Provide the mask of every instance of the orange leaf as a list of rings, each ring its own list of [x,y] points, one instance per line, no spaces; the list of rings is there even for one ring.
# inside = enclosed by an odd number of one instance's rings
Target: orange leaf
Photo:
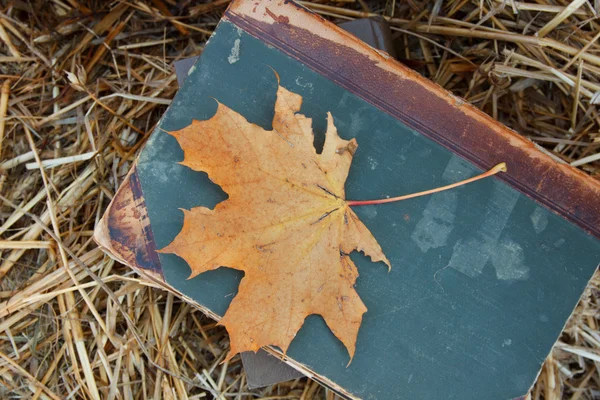
[[[317,314],[322,316],[333,333],[347,347],[351,360],[354,354],[357,335],[366,308],[353,287],[359,272],[348,254],[355,250],[362,251],[374,261],[381,261],[390,266],[377,241],[349,207],[345,199],[344,185],[357,143],[340,139],[329,112],[325,144],[321,154],[317,154],[313,144],[312,120],[298,113],[303,97],[280,86],[277,92],[273,130],[269,131],[250,123],[241,115],[221,103],[213,117],[205,121],[196,121],[182,130],[170,132],[178,141],[185,154],[183,164],[197,171],[203,171],[230,196],[212,210],[201,206],[185,212],[183,228],[174,241],[160,252],[177,254],[188,263],[192,271],[191,277],[224,266],[246,272],[237,294],[220,322],[229,332],[231,347],[227,360],[242,351],[256,351],[264,345],[276,345],[285,352],[308,315]]]

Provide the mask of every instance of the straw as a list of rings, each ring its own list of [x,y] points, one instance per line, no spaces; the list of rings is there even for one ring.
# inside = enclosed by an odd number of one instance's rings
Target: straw
[[[239,356],[221,365],[230,344],[225,330],[186,302],[105,255],[92,240],[93,230],[177,90],[173,62],[200,54],[229,1],[181,2],[162,0],[99,2],[64,0],[47,2],[34,9],[36,2],[18,1],[5,3],[0,9],[0,365],[0,398],[67,399],[336,399],[336,394],[307,378],[249,391]],[[384,17],[391,26],[400,61],[532,140],[559,159],[592,176],[600,177],[600,28],[595,1],[476,1],[454,0],[429,2],[314,1],[300,3],[335,23],[370,16]],[[594,399],[600,395],[600,277],[595,274],[527,398],[531,399]]]

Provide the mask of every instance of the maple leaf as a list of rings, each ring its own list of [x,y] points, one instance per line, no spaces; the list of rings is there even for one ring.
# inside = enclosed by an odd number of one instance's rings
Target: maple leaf
[[[192,271],[191,277],[224,266],[245,271],[239,290],[219,324],[225,326],[230,336],[230,351],[226,360],[243,351],[256,351],[265,345],[276,345],[285,352],[308,315],[315,314],[321,315],[333,333],[346,346],[351,360],[354,354],[357,335],[366,308],[354,288],[359,271],[348,255],[356,249],[371,257],[372,261],[390,264],[376,240],[352,210],[345,198],[344,186],[357,144],[354,138],[349,141],[339,138],[331,113],[327,114],[326,140],[321,155],[315,151],[311,119],[299,113],[303,97],[278,86],[273,129],[269,131],[247,121],[242,115],[219,103],[216,114],[207,121],[194,121],[188,127],[169,133],[177,139],[185,155],[182,164],[196,171],[203,171],[230,196],[213,209],[200,206],[184,212],[183,228],[174,240],[160,252],[177,254],[188,263]]]

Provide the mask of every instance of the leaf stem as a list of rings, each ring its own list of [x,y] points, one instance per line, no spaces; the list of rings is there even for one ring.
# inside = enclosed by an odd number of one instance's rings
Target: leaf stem
[[[427,195],[451,189],[494,175],[500,172],[506,172],[507,170],[506,164],[503,161],[486,172],[471,178],[445,186],[416,193],[396,197],[376,200],[347,200],[347,204],[350,206],[358,206],[380,204],[400,201],[408,199]]]

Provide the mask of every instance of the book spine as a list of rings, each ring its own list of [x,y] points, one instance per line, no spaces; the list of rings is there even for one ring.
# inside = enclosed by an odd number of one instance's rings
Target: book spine
[[[582,172],[565,164],[557,162],[554,157],[543,152],[534,144],[434,83],[422,77],[385,54],[371,48],[340,28],[292,2],[265,1],[260,3],[238,1],[233,3],[223,17],[253,36],[278,49],[415,130],[482,169],[488,169],[500,162],[507,162],[508,172],[497,176],[516,189],[600,239],[600,183]]]

